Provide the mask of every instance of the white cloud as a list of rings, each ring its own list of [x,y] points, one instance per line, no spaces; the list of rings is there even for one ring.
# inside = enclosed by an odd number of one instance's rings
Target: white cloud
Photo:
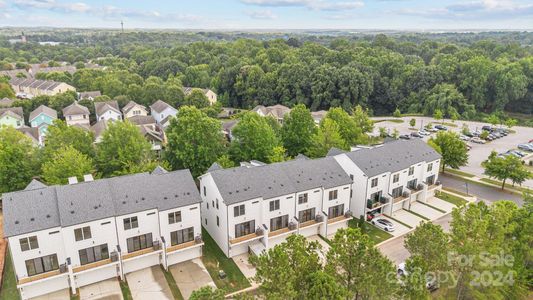
[[[55,0],[14,0],[14,6],[20,9],[43,9],[62,12],[79,12],[81,13],[90,11],[91,7],[85,3],[81,2],[71,3],[56,2]]]
[[[524,4],[509,0],[483,0],[479,1],[473,1],[451,5],[441,8],[415,9],[403,9],[395,11],[395,13],[432,18],[465,19],[507,19],[520,16],[533,15],[533,4]]]
[[[261,6],[268,7],[304,7],[312,10],[329,11],[338,11],[351,10],[363,7],[365,2],[359,0],[353,1],[338,1],[334,2],[325,0],[241,0],[241,2],[245,4]]]
[[[270,10],[256,10],[254,11],[247,11],[244,13],[250,17],[250,18],[255,19],[261,19],[266,20],[271,19],[269,20],[275,19],[278,17]]]

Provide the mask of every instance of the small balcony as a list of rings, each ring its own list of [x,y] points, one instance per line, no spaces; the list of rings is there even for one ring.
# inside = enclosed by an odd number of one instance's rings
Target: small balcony
[[[176,251],[183,250],[185,249],[203,245],[203,242],[197,243],[195,240],[188,242],[176,245],[166,248],[166,252],[169,253],[175,252]]]
[[[346,215],[342,215],[337,217],[329,219],[328,220],[328,225],[329,225],[345,221],[349,220],[352,217],[347,215]]]
[[[20,285],[37,281],[57,276],[63,274],[59,271],[61,270],[54,270],[49,272],[38,274],[33,276],[21,278],[18,282],[18,285]],[[64,273],[62,273],[66,275],[68,274]]]
[[[136,251],[131,253],[125,254],[122,257],[123,260],[129,259],[143,255],[151,253],[156,251],[153,247],[149,247],[151,248],[148,248]]]
[[[394,198],[393,199],[393,203],[397,203],[402,201],[408,199],[410,194],[406,191],[404,191],[401,195]]]
[[[323,222],[318,222],[315,220],[310,220],[302,223],[300,223],[299,228],[301,229],[315,225],[318,225],[322,223]]]
[[[97,268],[112,263],[111,259],[107,259],[88,264],[83,265],[78,267],[73,268],[73,272],[76,273],[81,272],[95,268]]]
[[[374,200],[372,199],[368,199],[367,202],[367,209],[373,210],[383,206],[389,203],[389,199],[386,197],[382,197],[384,196],[380,197],[379,201]]]
[[[440,181],[436,181],[434,184],[428,185],[428,190],[433,190],[433,189],[441,187],[441,185]]]
[[[251,233],[237,238],[230,239],[230,244],[233,245],[239,244],[245,242],[257,239],[263,237],[263,234],[259,235],[255,233]]]

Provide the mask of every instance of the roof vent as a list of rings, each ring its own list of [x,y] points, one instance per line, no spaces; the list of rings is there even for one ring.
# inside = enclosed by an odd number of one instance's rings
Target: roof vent
[[[32,222],[36,219],[32,217],[31,219],[30,217],[30,221],[32,221]]]
[[[84,177],[84,181],[86,182],[90,182],[95,180],[94,179],[92,175],[93,174],[86,174],[82,177]]]
[[[165,196],[165,197],[162,198],[165,200],[169,199]]]
[[[71,210],[70,213],[73,214],[74,214],[74,210]]]
[[[73,177],[69,177],[68,180],[68,184],[70,185],[78,183],[77,177],[75,176],[71,176]]]
[[[98,206],[94,206],[95,211],[97,208],[98,210]]]
[[[51,217],[48,213],[46,216],[46,218],[50,218]]]
[[[125,206],[126,202],[127,201],[122,201],[122,205],[123,203]]]
[[[15,221],[15,224],[19,224],[19,221]]]
[[[142,197],[141,200],[145,200],[145,197]]]

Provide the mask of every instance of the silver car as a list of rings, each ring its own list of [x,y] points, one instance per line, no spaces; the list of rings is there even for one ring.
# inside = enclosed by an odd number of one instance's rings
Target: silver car
[[[381,229],[388,232],[391,232],[395,230],[394,224],[388,220],[383,218],[379,218],[377,219],[373,219],[371,222],[372,224]]]

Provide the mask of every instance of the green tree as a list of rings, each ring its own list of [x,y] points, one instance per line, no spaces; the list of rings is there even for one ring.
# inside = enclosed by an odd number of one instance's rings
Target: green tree
[[[517,120],[512,118],[508,118],[505,122],[505,124],[508,128],[509,129],[510,129],[515,126],[516,126],[518,122],[517,121]]]
[[[98,171],[105,177],[114,176],[145,171],[151,171],[155,165],[152,160],[151,144],[147,141],[136,126],[128,121],[122,122],[113,122],[109,123],[108,127],[103,133],[101,142],[97,145],[97,152],[96,159]]]
[[[311,286],[310,276],[316,272],[321,271],[322,268],[318,252],[322,249],[320,245],[317,241],[311,241],[300,235],[289,235],[286,240],[280,244],[276,245],[265,253],[259,256],[251,256],[250,261],[256,268],[256,274],[254,280],[260,284],[259,291],[266,299],[306,299],[306,293],[310,290]]]
[[[400,289],[396,280],[386,280],[396,274],[396,269],[393,263],[376,249],[369,237],[356,228],[348,228],[346,229],[339,229],[330,243],[331,247],[327,254],[327,261],[325,269],[331,275],[337,279],[338,283],[346,289],[349,294],[349,299],[369,299],[380,298],[387,299],[394,298]]]
[[[7,98],[11,98],[11,99],[15,98],[15,94],[9,83],[0,81],[0,99]]]
[[[493,126],[499,125],[498,124],[500,123],[500,119],[496,114],[492,114],[490,115],[483,120]]]
[[[198,176],[205,172],[224,152],[224,137],[222,131],[220,122],[208,116],[196,107],[188,106],[182,106],[176,118],[172,119],[170,124],[166,131],[168,142],[165,154],[167,159],[175,169],[181,169],[186,168],[190,169],[194,177]]]
[[[336,122],[330,119],[324,119],[321,123],[317,133],[313,136],[313,145],[306,154],[314,158],[320,157],[324,157],[330,149],[334,147],[341,149],[348,150],[349,148],[346,143],[342,138],[339,131],[339,127]]]
[[[286,149],[282,146],[277,146],[272,150],[272,154],[268,156],[268,162],[273,163],[278,162],[282,162],[287,160]]]
[[[235,164],[227,154],[224,154],[219,157],[216,162],[218,164],[223,168],[230,168],[235,167]]]
[[[67,126],[65,122],[61,120],[55,120],[53,124],[47,128],[46,142],[43,151],[43,160],[45,161],[49,160],[62,148],[66,146],[71,146],[81,153],[91,158],[95,158],[94,138],[93,133],[76,126]]]
[[[457,169],[467,164],[468,160],[468,150],[465,143],[462,141],[456,133],[448,131],[439,131],[435,137],[430,138],[431,143],[428,144],[437,146],[434,149],[442,155],[441,165],[443,174],[446,167],[447,166],[453,169]]]
[[[384,127],[379,127],[379,136],[382,138],[384,138],[388,136],[387,129]]]
[[[495,178],[502,181],[501,189],[503,190],[505,188],[505,184],[508,179],[512,180],[513,184],[517,183],[520,184],[527,179],[532,177],[532,174],[526,169],[521,160],[517,157],[513,155],[508,155],[504,157],[499,157],[495,151],[492,151],[487,160],[482,163],[482,165],[485,169],[485,174],[492,178]]]
[[[368,109],[363,109],[362,106],[358,105],[353,109],[353,112],[352,116],[355,121],[357,128],[358,126],[361,130],[363,134],[364,133],[372,132],[374,128],[374,122],[371,118],[370,120]]]
[[[324,299],[339,300],[346,299],[347,293],[345,289],[338,283],[335,277],[323,271],[318,271],[309,275],[310,288],[307,294],[307,299]]]
[[[255,113],[251,112],[243,115],[243,116],[239,122],[232,131],[233,139],[230,146],[230,153],[234,161],[244,161],[257,160],[267,162],[273,153],[274,148],[280,145],[280,143],[273,129],[267,122],[266,118],[262,117]]]
[[[210,103],[207,97],[201,89],[193,89],[190,94],[186,95],[184,101],[184,105],[193,106],[197,107],[198,108],[203,108],[207,107],[211,104]]]
[[[335,122],[338,126],[338,130],[342,138],[348,146],[366,142],[365,136],[363,133],[361,128],[357,126],[355,119],[353,118],[341,108],[337,107],[335,108],[330,108],[324,119],[329,119]]]
[[[65,146],[64,148],[60,148],[51,158],[51,159],[43,163],[42,168],[43,174],[43,178],[49,185],[60,184],[64,184],[68,183],[68,178],[73,176],[77,177],[79,181],[83,181],[83,175],[90,174],[94,171],[94,166],[91,158],[81,153],[72,146]]]
[[[401,113],[400,109],[399,108],[395,108],[397,109],[393,112],[393,117],[398,118],[400,118],[402,116]]]
[[[309,110],[302,103],[293,108],[289,114],[285,115],[282,128],[281,129],[281,136],[284,146],[290,156],[295,156],[301,153],[306,153],[311,146],[313,141],[312,142],[313,135],[315,135],[317,130],[316,126]]]
[[[225,295],[224,290],[220,289],[214,289],[210,286],[204,286],[199,289],[192,292],[189,298],[191,300],[223,300],[225,299]]]
[[[442,120],[443,118],[443,114],[441,110],[440,109],[436,109],[433,114],[433,118],[437,121]]]
[[[32,141],[26,136],[12,127],[0,127],[0,193],[9,192],[24,189],[27,184],[31,181],[32,177],[38,174],[38,162]]]
[[[416,119],[413,118],[409,120],[411,121],[409,122],[410,126],[414,128],[416,124]]]
[[[429,261],[426,261],[425,267],[427,271],[435,272],[440,271],[447,271],[447,255],[449,251],[449,236],[443,231],[442,227],[430,222],[422,222],[412,233],[408,234],[404,242],[405,247],[410,253],[412,257],[416,257],[423,258],[432,257],[433,259]]]

